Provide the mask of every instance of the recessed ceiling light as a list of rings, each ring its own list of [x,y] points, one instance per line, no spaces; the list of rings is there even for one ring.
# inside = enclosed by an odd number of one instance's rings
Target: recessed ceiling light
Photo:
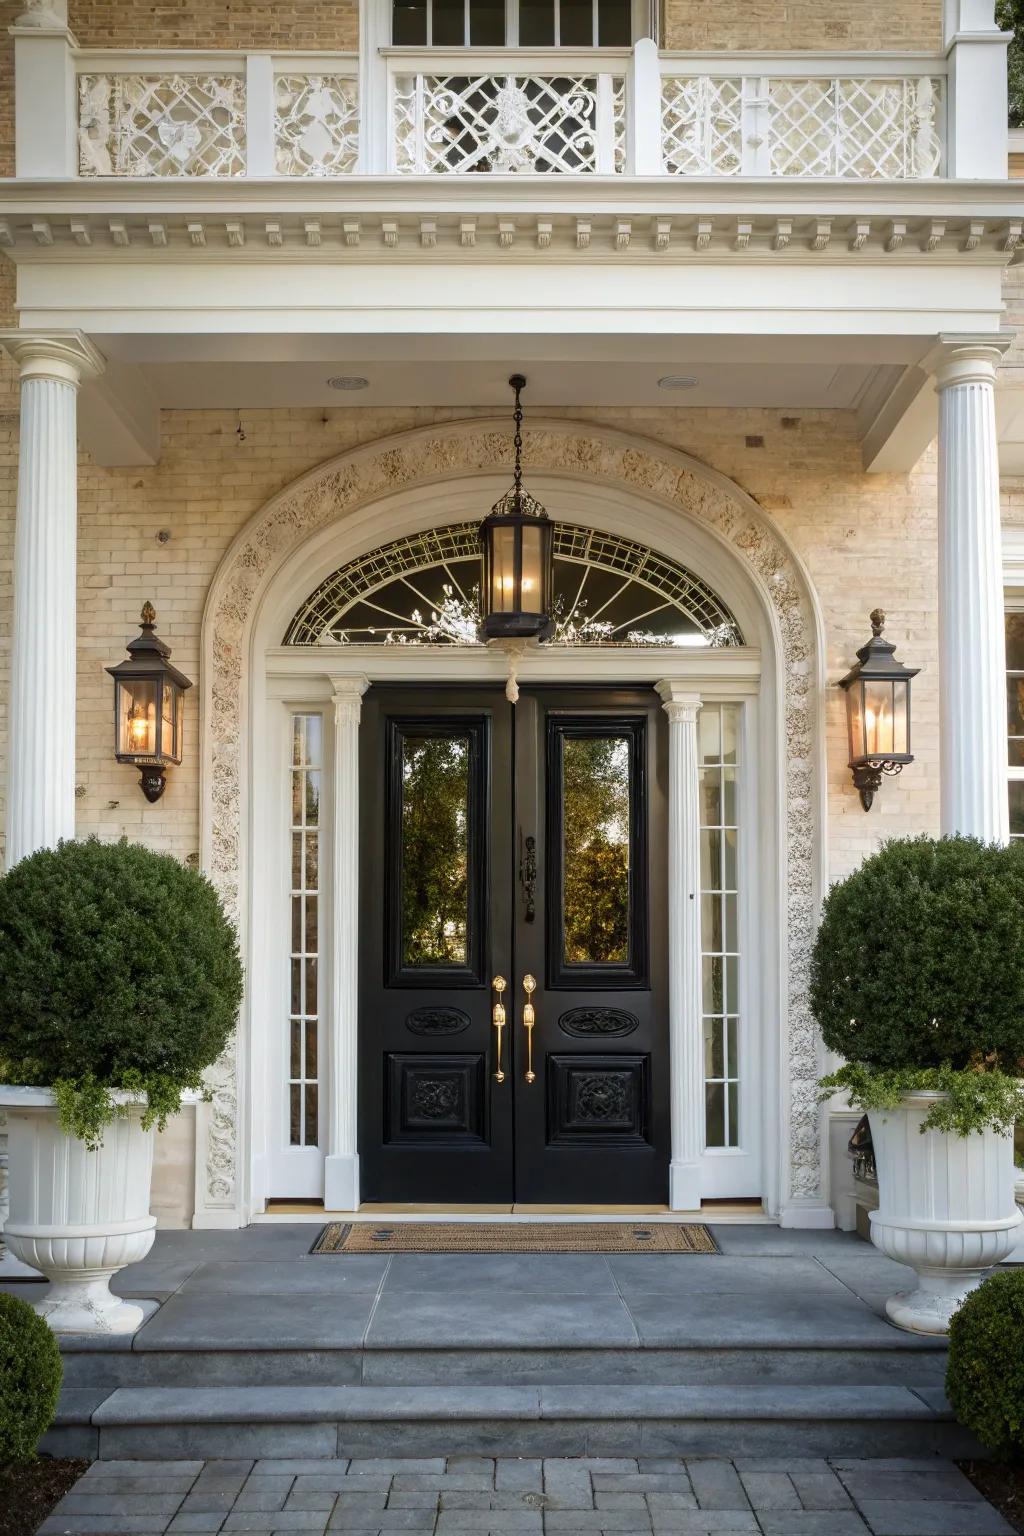
[[[658,387],[667,390],[685,390],[698,386],[699,380],[693,376],[676,375],[667,375],[658,379]]]
[[[348,376],[341,375],[328,377],[327,382],[332,389],[344,391],[358,391],[367,388],[369,383],[367,378],[359,376]]]

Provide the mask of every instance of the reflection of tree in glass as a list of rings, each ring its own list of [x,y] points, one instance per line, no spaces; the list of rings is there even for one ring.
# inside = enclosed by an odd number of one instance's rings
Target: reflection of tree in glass
[[[563,883],[565,961],[569,963],[628,961],[630,773],[628,740],[621,737],[568,737],[564,740],[563,761],[564,872]]]
[[[402,767],[402,956],[405,965],[462,964],[467,958],[469,740],[464,736],[446,737],[404,737]]]

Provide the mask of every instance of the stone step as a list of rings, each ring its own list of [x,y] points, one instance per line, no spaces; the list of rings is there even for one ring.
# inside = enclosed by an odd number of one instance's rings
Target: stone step
[[[623,1384],[689,1386],[775,1382],[795,1384],[942,1386],[946,1361],[946,1341],[915,1338],[888,1328],[883,1343],[863,1345],[817,1343],[813,1347],[761,1340],[748,1345],[676,1347],[537,1347],[401,1349],[345,1348],[292,1349],[270,1348],[145,1348],[145,1334],[134,1340],[69,1338],[62,1342],[67,1386],[127,1387],[224,1386],[430,1386],[442,1381],[449,1385],[569,1386],[612,1381]]]
[[[43,1443],[51,1453],[107,1459],[488,1455],[533,1456],[790,1455],[976,1455],[979,1447],[953,1420],[941,1390],[895,1386],[751,1385],[684,1386],[624,1385],[619,1381],[581,1386],[128,1387],[68,1389],[57,1426]]]

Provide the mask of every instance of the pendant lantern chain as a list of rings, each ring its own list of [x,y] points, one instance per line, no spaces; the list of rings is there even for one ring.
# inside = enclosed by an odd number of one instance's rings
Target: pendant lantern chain
[[[521,404],[521,392],[526,382],[524,375],[512,375],[509,381],[515,393],[514,424],[515,422],[514,445],[515,460],[514,465],[514,501],[517,510],[521,510],[522,502],[522,448],[523,444],[522,431],[523,412]]]

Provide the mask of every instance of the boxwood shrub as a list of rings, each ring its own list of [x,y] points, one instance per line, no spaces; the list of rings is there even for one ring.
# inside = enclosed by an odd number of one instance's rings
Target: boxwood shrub
[[[182,1090],[201,1088],[201,1073],[220,1056],[234,1026],[242,994],[242,973],[236,936],[209,881],[173,858],[124,841],[107,845],[93,839],[41,850],[17,863],[0,881],[0,1082],[54,1087],[65,1127],[95,1146],[116,1109],[110,1091],[121,1089],[147,1096],[146,1124],[162,1123],[179,1107]]]
[[[1024,1109],[1024,1098],[1015,1080],[1024,1073],[1024,847],[1005,847],[959,836],[890,841],[827,894],[812,955],[810,1000],[826,1046],[846,1057],[847,1065],[822,1084],[827,1090],[845,1086],[866,1110],[896,1105],[902,1093],[915,1087],[939,1089],[950,1097],[929,1116],[928,1125],[965,1134],[989,1124],[1005,1130]]]
[[[52,1424],[56,1411],[63,1371],[59,1347],[51,1330],[25,1301],[5,1293],[0,1293],[0,1462],[33,1459],[40,1439]]]
[[[949,1350],[945,1392],[959,1421],[996,1454],[1008,1456],[1024,1454],[1024,1270],[1016,1269],[994,1274],[968,1296],[952,1318],[949,1334]]]

